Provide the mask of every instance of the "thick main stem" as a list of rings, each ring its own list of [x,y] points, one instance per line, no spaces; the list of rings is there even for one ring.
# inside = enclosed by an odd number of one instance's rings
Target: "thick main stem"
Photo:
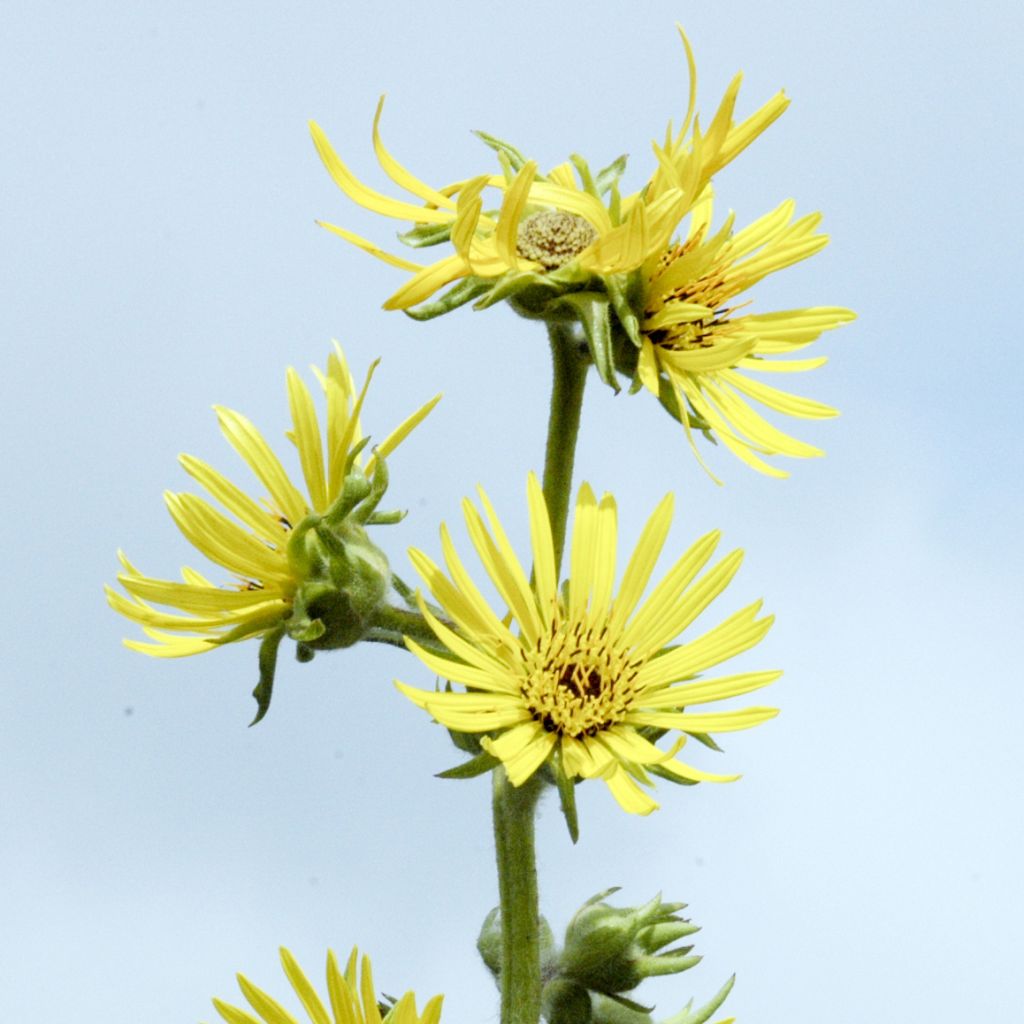
[[[537,1024],[540,1014],[541,988],[539,946],[539,908],[534,835],[534,814],[541,787],[541,781],[535,776],[518,788],[510,783],[502,767],[493,772],[493,817],[500,900],[502,937],[501,990],[501,1024]]]
[[[502,930],[501,1001],[501,1024],[539,1024],[541,1000],[539,940],[539,910],[534,831],[534,813],[543,784],[537,774],[517,788],[510,783],[502,766],[493,775],[493,814]],[[556,567],[560,566],[563,553],[577,439],[588,360],[580,352],[572,325],[548,324],[553,364],[553,381],[542,487],[551,523]]]

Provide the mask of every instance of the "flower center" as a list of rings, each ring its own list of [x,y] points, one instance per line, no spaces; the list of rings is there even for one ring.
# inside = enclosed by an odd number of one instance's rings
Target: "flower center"
[[[649,283],[649,295],[658,301],[645,309],[644,333],[655,346],[669,351],[684,352],[711,348],[732,330],[728,320],[732,310],[724,307],[724,268],[713,266],[706,269],[700,277],[680,283],[672,283],[672,276],[678,276],[677,265],[688,257],[698,242],[699,238],[667,250],[660,258]],[[665,312],[670,312],[675,304],[700,304],[715,310],[714,314],[695,320],[684,320],[657,327],[647,327]]]
[[[593,735],[621,721],[632,705],[636,693],[635,680],[640,664],[630,659],[627,653],[608,636],[606,626],[598,630],[581,623],[553,625],[551,634],[528,658],[522,692],[527,708],[546,730],[579,738]]]
[[[583,217],[559,211],[541,211],[526,218],[519,224],[517,235],[517,252],[521,257],[541,263],[548,270],[556,269],[570,262],[592,243],[598,235],[596,231]]]

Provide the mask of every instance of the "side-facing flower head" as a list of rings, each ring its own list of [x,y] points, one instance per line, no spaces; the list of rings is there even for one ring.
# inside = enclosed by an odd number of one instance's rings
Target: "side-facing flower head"
[[[482,747],[503,765],[512,784],[521,785],[548,761],[561,779],[602,778],[624,810],[645,815],[659,806],[640,786],[652,785],[651,774],[677,782],[730,781],[739,776],[711,774],[681,762],[675,756],[690,735],[712,745],[706,734],[750,728],[777,715],[775,708],[757,707],[700,712],[689,708],[749,693],[774,681],[782,673],[762,670],[697,681],[698,675],[755,645],[768,631],[773,617],[759,617],[760,600],[696,637],[689,628],[729,583],[741,563],[742,551],[731,552],[702,574],[720,541],[717,530],[696,541],[644,598],[671,522],[673,501],[668,494],[650,516],[615,593],[617,527],[615,499],[606,494],[599,502],[587,483],[580,488],[575,509],[568,581],[558,586],[548,510],[537,478],[531,474],[527,487],[534,568],[532,581],[514,552],[486,495],[480,491],[484,517],[469,500],[462,503],[469,534],[487,574],[509,611],[494,612],[466,571],[444,526],[440,532],[447,574],[423,552],[411,550],[412,563],[453,625],[444,625],[421,600],[421,610],[449,654],[436,654],[407,639],[407,645],[429,669],[466,690],[432,692],[397,683],[402,692],[442,724],[457,732],[483,734]],[[666,751],[654,743],[670,729],[681,734]]]
[[[378,1001],[369,958],[364,955],[357,974],[358,949],[353,948],[343,973],[333,952],[328,950],[326,972],[328,1003],[323,1002],[290,952],[282,947],[280,953],[283,970],[312,1024],[439,1024],[443,997],[435,996],[424,1006],[422,1014],[417,1011],[415,997],[411,991],[389,1006]],[[297,1024],[296,1017],[265,992],[254,985],[240,973],[237,978],[240,989],[256,1015],[215,998],[213,1004],[220,1016],[229,1024]]]
[[[625,283],[613,279],[636,270],[650,253],[663,250],[683,216],[702,196],[712,175],[732,160],[784,111],[789,102],[781,92],[740,124],[732,120],[741,76],[735,76],[706,132],[695,115],[696,68],[688,40],[681,31],[691,80],[688,110],[677,133],[669,126],[663,144],[653,143],[656,166],[642,190],[621,197],[618,184],[627,160],[622,156],[596,175],[578,154],[544,175],[514,147],[483,132],[479,136],[498,153],[503,173],[479,175],[436,189],[410,173],[384,146],[379,135],[380,104],[373,125],[373,147],[383,172],[412,199],[394,199],[361,183],[341,159],[317,124],[310,124],[314,143],[334,182],[356,203],[382,216],[413,224],[402,240],[415,248],[450,242],[453,253],[425,265],[385,252],[372,242],[334,224],[322,225],[347,241],[412,275],[385,303],[385,308],[409,310],[418,317],[435,316],[475,298],[481,308],[504,299],[517,299],[517,308],[529,315],[554,316],[559,312],[549,306],[567,294],[594,291],[603,293],[611,279],[615,304],[624,304]],[[496,210],[485,210],[483,196],[486,189],[497,189],[501,202]],[[452,282],[459,283],[440,301],[413,311]],[[566,304],[563,315],[577,315],[586,323],[579,310]]]
[[[324,372],[315,371],[326,400],[326,437],[322,436],[311,392],[294,369],[288,369],[287,385],[293,428],[287,435],[297,450],[306,492],[301,492],[256,427],[241,413],[215,406],[222,433],[258,479],[267,496],[258,502],[200,459],[182,454],[180,464],[226,511],[193,494],[166,492],[165,501],[178,528],[199,552],[234,578],[224,587],[186,566],[180,582],[146,576],[121,555],[124,571],[117,577],[129,596],[107,588],[108,603],[116,610],[141,626],[149,641],[124,640],[128,647],[156,657],[175,657],[202,653],[227,642],[262,636],[273,640],[270,662],[285,631],[309,651],[356,642],[370,614],[383,597],[389,582],[387,559],[368,538],[365,526],[397,520],[395,515],[375,511],[388,483],[384,460],[425,417],[441,396],[434,397],[395,429],[363,464],[362,453],[367,444],[360,425],[360,414],[376,362],[372,365],[361,390],[357,392],[341,349],[336,342]],[[160,611],[158,604],[178,611]]]
[[[815,232],[822,218],[817,212],[794,220],[795,204],[789,200],[734,235],[732,214],[715,234],[708,237],[712,205],[709,197],[694,210],[686,240],[648,257],[643,266],[639,307],[640,349],[631,353],[636,382],[651,391],[682,424],[696,454],[690,423],[691,417],[749,465],[765,474],[782,477],[789,474],[763,460],[760,455],[819,456],[822,450],[784,434],[751,407],[749,399],[785,415],[816,420],[837,415],[835,409],[816,401],[786,392],[747,375],[804,372],[824,364],[826,357],[792,360],[771,358],[797,352],[812,343],[821,333],[853,320],[856,314],[842,307],[812,307],[775,312],[736,314],[747,302],[735,300],[764,277],[813,255],[827,244],[829,236]]]

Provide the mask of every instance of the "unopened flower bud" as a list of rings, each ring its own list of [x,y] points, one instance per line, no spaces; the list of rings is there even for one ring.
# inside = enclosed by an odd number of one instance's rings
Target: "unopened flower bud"
[[[579,910],[568,926],[560,966],[561,974],[597,992],[618,993],[630,991],[648,977],[681,972],[699,962],[700,957],[691,955],[692,946],[667,948],[680,939],[697,931],[699,927],[677,915],[685,904],[663,904],[659,895],[640,908],[615,908],[602,901],[615,889],[594,896]]]
[[[500,974],[503,954],[503,939],[500,914],[500,908],[495,907],[486,915],[477,940],[477,949],[485,965],[497,981]],[[542,977],[553,974],[557,954],[553,933],[546,919],[542,915],[539,920],[539,947]]]
[[[362,473],[354,473],[347,477],[339,498],[325,514],[310,513],[294,530],[288,544],[288,558],[291,569],[299,583],[293,601],[291,614],[285,624],[288,635],[309,650],[329,650],[351,646],[360,640],[371,626],[373,617],[387,595],[390,581],[389,563],[383,552],[370,540],[364,523],[368,517],[366,508],[371,502],[374,509],[383,489],[378,493]]]
[[[542,990],[542,1015],[547,1024],[592,1024],[592,1004],[590,991],[578,983],[568,979],[557,977],[547,983]]]

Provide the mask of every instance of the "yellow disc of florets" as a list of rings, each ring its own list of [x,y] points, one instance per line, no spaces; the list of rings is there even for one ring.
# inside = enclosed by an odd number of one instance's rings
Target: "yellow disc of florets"
[[[642,664],[631,660],[628,651],[610,635],[606,623],[598,627],[577,622],[553,624],[549,637],[541,640],[537,649],[528,653],[522,692],[527,708],[546,731],[577,738],[591,736],[620,722],[632,707],[636,692],[636,676]]]
[[[519,225],[517,235],[517,252],[521,257],[541,263],[548,270],[557,269],[572,261],[596,239],[598,233],[589,222],[579,216],[559,211],[542,211],[525,218]]]

